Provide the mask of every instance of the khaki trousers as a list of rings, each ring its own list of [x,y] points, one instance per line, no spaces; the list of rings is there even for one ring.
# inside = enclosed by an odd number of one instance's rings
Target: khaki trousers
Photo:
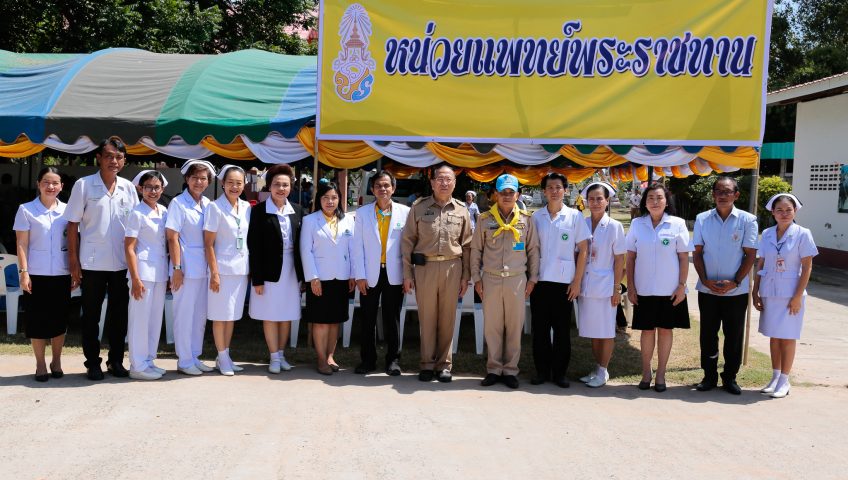
[[[458,258],[446,261],[431,261],[422,266],[418,265],[414,267],[415,287],[420,329],[420,366],[421,370],[436,370],[451,369],[452,361],[452,343],[457,303],[462,272],[462,259]]]
[[[526,275],[521,275],[503,278],[484,273],[482,277],[483,291],[484,336],[487,346],[488,357],[487,364],[487,373],[499,375],[517,375],[519,371],[518,366],[521,348],[521,338],[525,314],[525,299]]]

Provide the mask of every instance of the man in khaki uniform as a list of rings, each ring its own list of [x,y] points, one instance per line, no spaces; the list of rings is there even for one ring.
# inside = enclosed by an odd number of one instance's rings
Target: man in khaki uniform
[[[419,381],[431,381],[435,375],[441,383],[452,381],[451,365],[452,339],[458,298],[462,297],[469,285],[469,249],[471,238],[470,216],[465,204],[451,197],[457,180],[452,168],[446,164],[434,168],[431,175],[432,196],[424,197],[413,203],[403,232],[401,245],[404,275],[404,291],[408,293],[415,289],[419,317],[421,353]]]
[[[516,203],[519,185],[517,178],[505,173],[496,180],[496,205],[480,215],[472,240],[471,249],[471,270],[476,292],[482,297],[484,320],[484,333],[488,351],[487,374],[481,383],[482,386],[490,386],[501,381],[510,388],[518,388],[519,384],[517,377],[525,310],[525,299],[529,297],[538,279],[540,255],[539,239],[530,215],[526,212],[518,209]]]

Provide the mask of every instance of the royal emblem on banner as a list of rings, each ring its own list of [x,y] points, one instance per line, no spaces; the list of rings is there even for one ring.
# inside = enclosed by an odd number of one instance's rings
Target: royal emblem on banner
[[[349,102],[360,102],[370,95],[374,80],[373,73],[376,68],[376,64],[368,49],[372,28],[369,16],[365,8],[357,3],[353,3],[346,9],[339,26],[339,30],[341,49],[338,56],[333,62],[335,92],[343,100]]]

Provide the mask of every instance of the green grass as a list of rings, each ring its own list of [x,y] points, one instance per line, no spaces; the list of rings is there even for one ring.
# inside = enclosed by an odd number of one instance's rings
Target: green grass
[[[675,338],[667,376],[668,382],[676,384],[694,384],[701,380],[697,316],[692,313],[692,329],[675,331]],[[639,341],[639,331],[628,330],[617,335],[615,348],[609,369],[612,381],[637,384],[641,376]],[[247,319],[236,322],[231,353],[237,362],[267,363],[268,355],[260,322]],[[453,357],[454,373],[485,376],[485,355],[479,356],[474,353],[475,345],[472,316],[466,314],[461,323],[458,351]],[[748,365],[742,367],[737,380],[742,387],[760,386],[768,382],[771,372],[768,356],[750,349]],[[407,317],[401,360],[401,365],[405,372],[417,372],[419,356],[418,343],[418,325],[416,312],[410,312]],[[572,330],[572,356],[568,375],[575,379],[585,374],[594,367],[590,340],[578,337],[577,332]],[[287,360],[295,364],[312,367],[315,363],[315,352],[307,346],[307,331],[305,322],[301,324],[297,349],[286,349]],[[359,362],[358,327],[359,329],[358,311],[354,318],[351,346],[343,349],[340,338],[335,360],[344,368],[354,368]],[[0,334],[0,354],[31,355],[31,346],[21,332],[13,336]],[[532,348],[530,335],[522,335],[522,353],[519,365],[523,377],[529,377],[533,372]],[[78,318],[72,318],[66,340],[65,352],[69,354],[82,354]],[[216,358],[210,326],[208,324],[203,358],[210,360]],[[161,358],[176,358],[173,345],[166,345],[163,327],[159,353]],[[385,343],[378,343],[379,368],[385,353]],[[26,314],[22,313],[18,319],[25,323]],[[5,322],[0,322],[3,332],[5,332]]]

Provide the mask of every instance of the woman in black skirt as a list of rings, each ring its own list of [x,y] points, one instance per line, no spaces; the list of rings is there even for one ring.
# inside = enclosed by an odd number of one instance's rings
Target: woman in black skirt
[[[672,346],[674,328],[689,328],[689,318],[686,297],[686,286],[689,252],[693,250],[685,220],[675,216],[668,189],[661,183],[653,183],[642,195],[640,206],[641,216],[633,220],[625,241],[627,249],[626,269],[628,285],[628,298],[634,306],[633,329],[641,330],[642,378],[638,388],[645,390],[650,388],[652,377],[651,366],[655,344],[658,352],[658,363],[654,388],[658,393],[666,390],[666,369]]]
[[[355,285],[351,256],[351,247],[354,228],[354,217],[344,214],[340,206],[341,196],[335,183],[318,183],[316,195],[316,211],[303,218],[300,241],[300,249],[305,281],[309,283],[306,293],[306,312],[308,320],[312,326],[313,343],[317,354],[318,372],[328,376],[340,369],[333,357],[338,337],[339,325],[348,320],[348,298]]]
[[[65,232],[67,221],[63,217],[66,204],[58,200],[57,196],[62,190],[62,180],[56,167],[45,167],[38,173],[37,180],[38,197],[32,201],[19,206],[13,228],[16,233],[17,250],[21,289],[30,295],[24,300],[27,307],[26,337],[31,339],[36,362],[35,381],[46,382],[50,377],[59,378],[63,376],[61,364],[61,353],[66,333],[71,290],[77,285],[72,285],[68,267],[67,242]],[[49,340],[52,350],[49,376],[45,358],[46,345]]]

